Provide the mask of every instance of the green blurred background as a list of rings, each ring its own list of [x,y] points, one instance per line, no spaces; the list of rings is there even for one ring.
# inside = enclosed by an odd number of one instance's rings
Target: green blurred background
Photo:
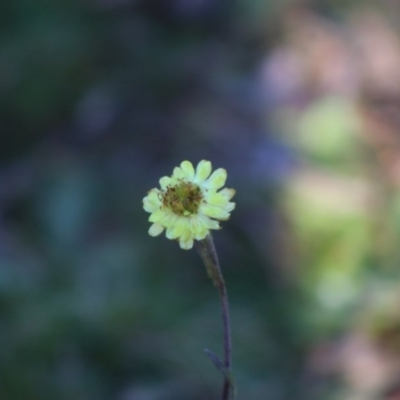
[[[159,0],[3,0],[0,4],[0,400],[218,400],[222,378],[202,351],[206,347],[221,355],[222,337],[218,297],[195,251],[182,251],[174,241],[148,237],[148,216],[142,208],[142,197],[181,161],[207,159],[228,170],[228,187],[236,188],[236,209],[215,238],[231,301],[234,368],[240,400],[337,400],[399,399],[400,369],[400,33],[400,5],[394,0],[375,1]]]

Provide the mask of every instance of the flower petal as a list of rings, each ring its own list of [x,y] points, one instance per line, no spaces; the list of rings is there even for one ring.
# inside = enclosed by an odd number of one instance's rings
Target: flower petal
[[[187,161],[183,161],[180,166],[184,174],[186,179],[190,181],[193,181],[194,175],[195,173],[194,168],[191,162]]]
[[[202,240],[207,235],[208,231],[207,221],[206,223],[205,218],[206,217],[196,216],[189,219],[189,227],[192,234],[197,240]]]
[[[231,211],[235,209],[236,203],[232,202],[227,203],[224,207],[223,207],[225,211],[231,212]]]
[[[146,212],[152,213],[156,211],[159,207],[154,205],[154,204],[150,202],[148,198],[144,198],[143,201],[143,207]]]
[[[153,189],[149,191],[148,196],[151,200],[158,203],[159,204],[161,204],[160,198],[159,196],[161,192],[157,189]]]
[[[200,208],[202,213],[209,217],[221,220],[225,220],[229,218],[230,215],[228,211],[221,207],[216,206],[209,204],[203,204]]]
[[[220,168],[216,170],[215,170],[210,177],[204,184],[207,188],[217,190],[223,186],[224,186],[225,182],[227,178],[227,173],[225,169]]]
[[[195,178],[194,179],[196,183],[200,183],[207,179],[209,176],[211,172],[212,168],[211,161],[201,160],[198,164],[196,170]]]
[[[192,248],[193,246],[193,238],[189,229],[185,230],[179,240],[180,247],[185,250],[188,250]]]
[[[167,228],[168,227],[173,225],[176,221],[178,217],[174,213],[159,209],[161,210],[157,210],[150,215],[149,220],[150,222],[157,223]]]
[[[184,231],[188,229],[188,223],[187,218],[179,217],[177,217],[177,219],[175,223],[167,229],[166,233],[166,237],[169,239],[174,239],[180,237],[183,233]]]
[[[150,213],[154,212],[160,208],[161,206],[161,202],[158,196],[159,191],[156,189],[152,189],[144,199],[143,197],[143,207],[145,211]]]
[[[163,189],[161,190],[166,190],[167,188],[171,183],[172,179],[166,175],[159,180],[160,186]]]
[[[162,220],[161,223],[167,228],[166,233],[166,237],[169,239],[174,239],[180,236],[181,235],[184,228],[184,224],[183,226],[182,223],[179,223],[181,218],[173,214],[169,216],[168,220]]]
[[[175,239],[182,235],[182,226],[178,224],[176,224],[172,226],[167,228],[166,233],[166,237],[169,239]]]
[[[165,227],[165,228],[172,227],[175,223],[178,217],[178,216],[173,213],[162,211],[164,212],[164,216],[162,218],[157,221],[150,221],[152,222],[156,222]]]
[[[175,167],[173,171],[173,174],[172,179],[176,179],[175,180],[184,178],[185,176],[185,175],[181,168],[179,167]]]
[[[221,229],[220,224],[219,226],[219,221],[215,220],[212,219],[207,216],[204,217],[207,218],[207,225],[208,229],[212,229],[217,230]]]
[[[166,214],[167,213],[163,210],[159,209],[155,211],[150,215],[149,220],[150,222],[157,223],[163,219]]]
[[[197,233],[194,238],[197,240],[202,240],[209,234],[209,230],[207,229],[203,231]]]
[[[225,188],[218,192],[218,194],[222,196],[228,200],[232,199],[236,192],[235,189]]]
[[[232,189],[224,189],[219,192],[211,191],[206,194],[205,199],[206,197],[206,202],[213,205],[221,206],[225,206],[233,196],[236,192]]]
[[[160,235],[163,232],[164,228],[162,225],[155,223],[153,224],[152,224],[148,232],[150,236],[154,236],[153,237]]]

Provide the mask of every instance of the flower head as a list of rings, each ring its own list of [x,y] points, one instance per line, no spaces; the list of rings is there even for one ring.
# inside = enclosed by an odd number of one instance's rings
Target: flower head
[[[207,236],[211,229],[220,229],[219,220],[227,220],[236,203],[230,202],[235,193],[234,189],[220,189],[224,186],[227,176],[226,170],[221,168],[217,169],[211,174],[212,167],[210,161],[201,160],[195,170],[191,162],[183,161],[180,166],[175,168],[171,177],[166,176],[160,179],[160,189],[155,188],[150,190],[148,194],[143,200],[144,210],[150,213],[149,221],[153,223],[148,231],[151,236],[156,236],[160,234],[166,229],[166,237],[170,239],[178,239],[181,249],[192,249],[194,240],[202,240]]]

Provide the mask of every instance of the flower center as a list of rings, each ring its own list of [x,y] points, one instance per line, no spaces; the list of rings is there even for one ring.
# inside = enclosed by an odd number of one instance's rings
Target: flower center
[[[200,187],[190,182],[180,181],[180,183],[175,186],[169,186],[164,194],[163,192],[162,201],[164,206],[169,208],[176,214],[182,216],[188,216],[192,214],[196,214],[199,208],[201,202],[203,198]]]

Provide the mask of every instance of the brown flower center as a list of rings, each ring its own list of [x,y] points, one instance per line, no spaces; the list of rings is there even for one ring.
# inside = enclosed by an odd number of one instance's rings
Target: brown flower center
[[[188,216],[197,213],[201,202],[203,198],[200,187],[190,182],[180,181],[180,183],[175,186],[169,186],[165,192],[163,193],[162,200],[164,206],[172,210],[176,214],[182,216]]]

